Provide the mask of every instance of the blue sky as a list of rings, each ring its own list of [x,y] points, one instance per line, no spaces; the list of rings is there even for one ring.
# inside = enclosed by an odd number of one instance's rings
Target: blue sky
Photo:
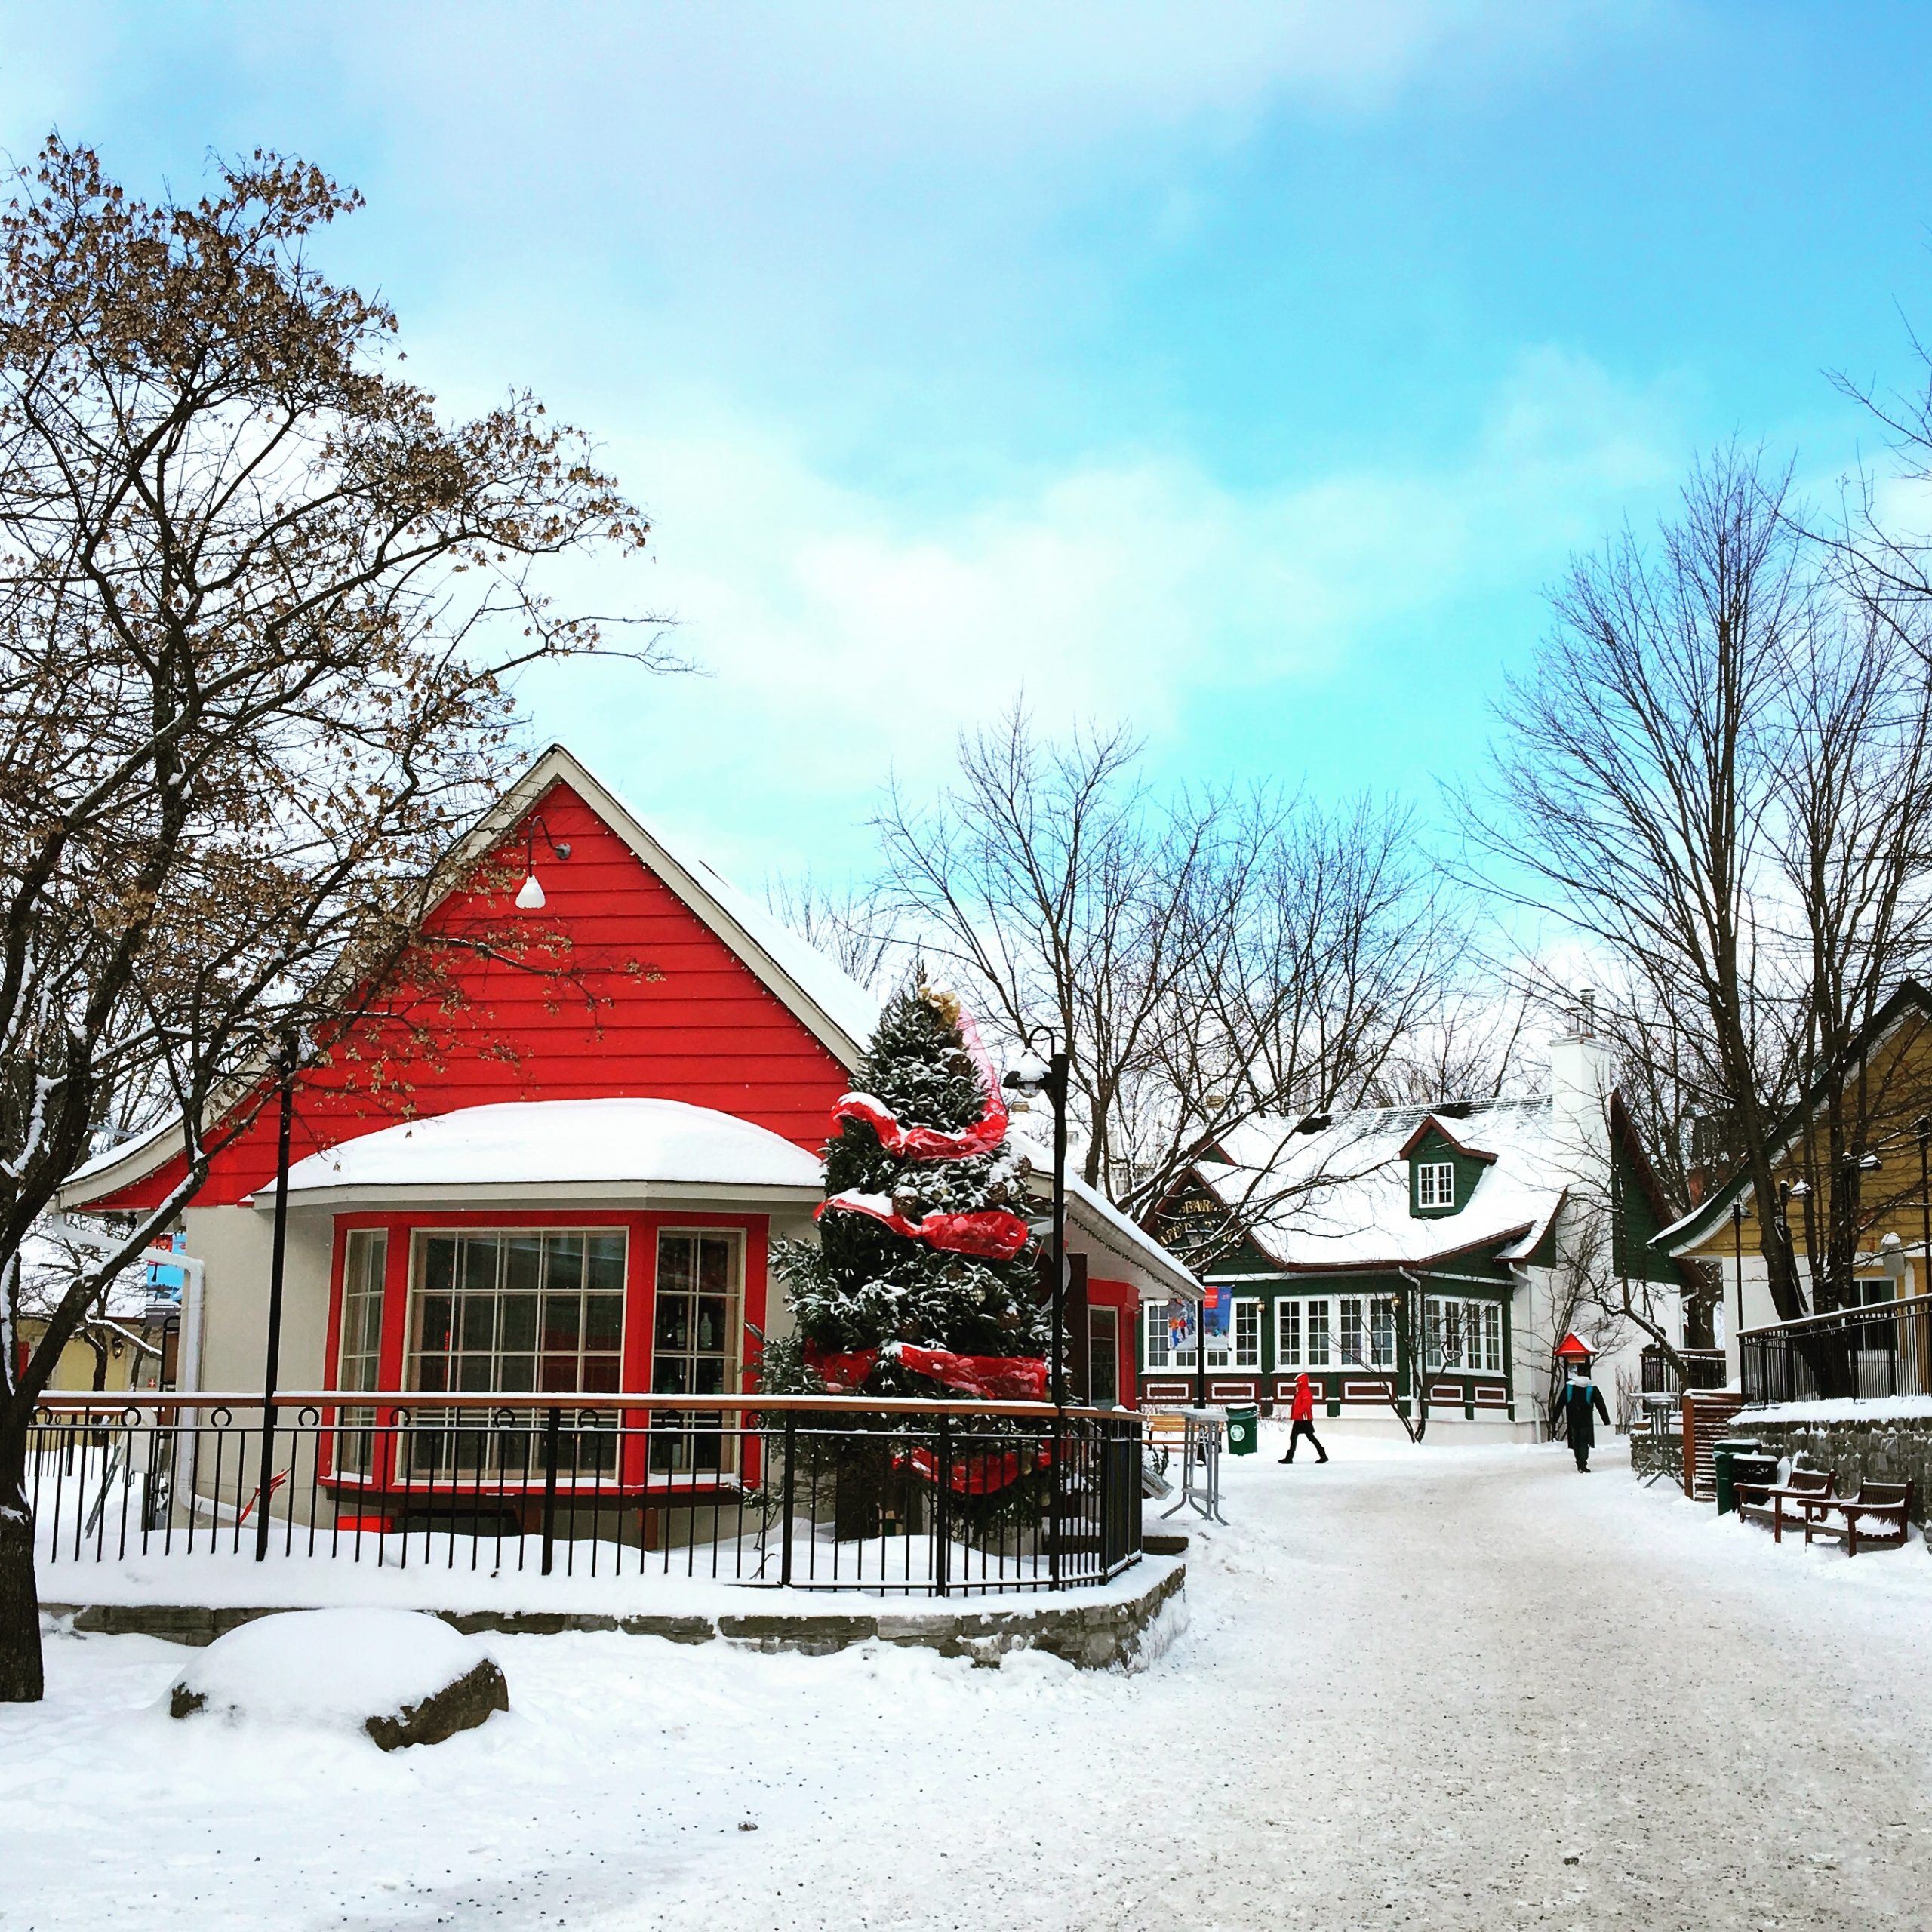
[[[1647,522],[1696,450],[1734,432],[1796,451],[1804,478],[1826,487],[1870,438],[1825,372],[1908,380],[1905,316],[1932,331],[1925,114],[1932,11],[1912,6],[1355,0],[1353,5],[668,6],[114,6],[0,2],[0,143],[23,158],[54,123],[138,188],[194,186],[208,151],[280,146],[359,185],[371,205],[325,245],[334,271],[383,289],[400,311],[413,373],[463,408],[525,383],[591,431],[657,525],[651,561],[580,573],[567,587],[601,608],[675,614],[704,678],[655,682],[615,664],[547,673],[527,691],[536,737],[570,741],[648,811],[707,842],[750,884],[769,869],[862,864],[866,813],[890,768],[916,789],[944,771],[955,731],[1026,693],[1043,719],[1127,718],[1162,774],[1398,788],[1435,809],[1433,780],[1472,769],[1503,671],[1534,649],[1550,578],[1624,515]]]

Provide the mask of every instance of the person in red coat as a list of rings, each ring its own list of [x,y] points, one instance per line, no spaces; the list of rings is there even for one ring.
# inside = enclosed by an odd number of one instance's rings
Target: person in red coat
[[[1291,1427],[1288,1451],[1280,1460],[1284,1463],[1292,1463],[1300,1440],[1305,1436],[1313,1447],[1321,1462],[1324,1464],[1329,1460],[1313,1429],[1314,1395],[1309,1377],[1303,1372],[1297,1379],[1290,1413]]]

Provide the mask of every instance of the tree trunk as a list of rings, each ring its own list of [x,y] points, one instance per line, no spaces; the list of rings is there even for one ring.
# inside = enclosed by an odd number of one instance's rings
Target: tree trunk
[[[0,1468],[0,1703],[33,1703],[42,1699],[44,1687],[32,1522],[26,1499],[24,1480],[24,1443],[0,1450],[5,1466]]]

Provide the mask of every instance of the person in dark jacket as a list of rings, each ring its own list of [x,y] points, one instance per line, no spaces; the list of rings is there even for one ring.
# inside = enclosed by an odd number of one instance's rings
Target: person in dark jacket
[[[1589,1458],[1594,1444],[1594,1415],[1601,1416],[1607,1426],[1611,1421],[1600,1391],[1579,1365],[1573,1364],[1558,1398],[1557,1411],[1568,1439],[1579,1473],[1590,1473]]]
[[[1312,1427],[1314,1398],[1309,1377],[1304,1373],[1298,1377],[1291,1408],[1291,1439],[1287,1452],[1280,1460],[1284,1463],[1292,1463],[1300,1440],[1305,1436],[1314,1448],[1321,1462],[1324,1464],[1329,1460]]]

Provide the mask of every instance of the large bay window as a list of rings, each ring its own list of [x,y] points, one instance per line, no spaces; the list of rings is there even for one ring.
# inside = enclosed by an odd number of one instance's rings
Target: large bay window
[[[611,1392],[620,1388],[626,1238],[623,1230],[423,1232],[417,1235],[407,1386],[422,1391]]]
[[[415,1235],[405,1385],[422,1392],[586,1393],[617,1392],[620,1385],[627,1237],[621,1229],[460,1230],[422,1230]],[[425,1413],[411,1433],[411,1466],[420,1474],[447,1476],[488,1472],[527,1477],[532,1455],[531,1425],[527,1416],[510,1427],[493,1427],[477,1412]],[[585,1412],[564,1448],[571,1474],[608,1474],[615,1468],[615,1414]]]

